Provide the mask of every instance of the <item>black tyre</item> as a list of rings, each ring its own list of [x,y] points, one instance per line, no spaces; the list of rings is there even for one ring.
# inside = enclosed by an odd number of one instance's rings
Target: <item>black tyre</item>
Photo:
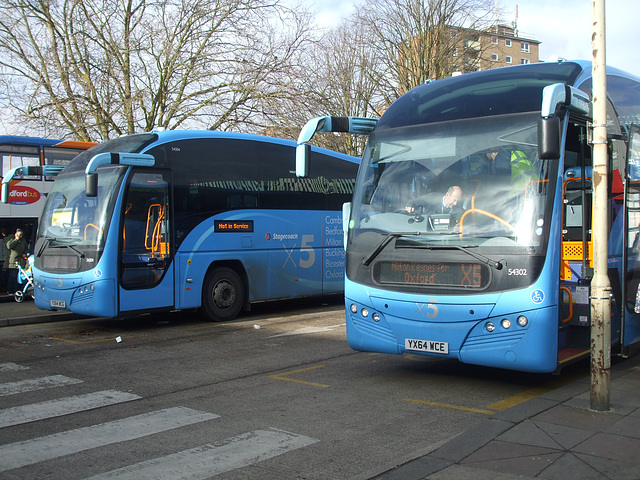
[[[244,301],[244,285],[241,278],[233,269],[222,267],[210,271],[206,276],[203,288],[203,312],[207,318],[213,321],[229,321],[236,317],[242,308]]]

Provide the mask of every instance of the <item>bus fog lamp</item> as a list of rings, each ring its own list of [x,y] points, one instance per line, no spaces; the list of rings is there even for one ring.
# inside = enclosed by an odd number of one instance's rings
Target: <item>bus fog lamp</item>
[[[495,325],[491,322],[487,322],[485,326],[486,330],[489,332],[493,332],[495,329]]]
[[[378,313],[374,313],[372,316],[372,318],[375,322],[379,322],[380,321],[380,317]]]
[[[365,308],[364,307],[361,311],[361,315],[366,318],[367,317],[369,316],[369,311]]]
[[[522,327],[523,327],[527,326],[528,322],[528,320],[526,316],[522,315],[517,318],[517,323]]]
[[[351,313],[356,314],[357,312],[357,306],[355,304],[351,304],[350,307],[350,309]]]
[[[503,328],[505,329],[509,329],[511,325],[511,321],[507,319],[503,319],[501,323]]]

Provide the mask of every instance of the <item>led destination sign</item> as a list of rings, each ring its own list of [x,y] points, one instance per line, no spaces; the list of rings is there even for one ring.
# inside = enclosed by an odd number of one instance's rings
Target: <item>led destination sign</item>
[[[485,267],[481,264],[469,263],[429,263],[407,262],[381,262],[376,264],[374,276],[379,283],[411,285],[453,286],[470,288],[483,288],[488,280],[488,275]]]
[[[214,230],[216,233],[225,232],[253,232],[254,230],[253,220],[216,220],[214,224]]]

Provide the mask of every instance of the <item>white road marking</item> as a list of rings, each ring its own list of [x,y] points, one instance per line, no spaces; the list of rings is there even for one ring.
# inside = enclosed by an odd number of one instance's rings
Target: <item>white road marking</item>
[[[0,410],[0,428],[17,425],[89,410],[106,406],[139,399],[143,397],[134,394],[112,390],[89,393],[88,394],[64,398]]]
[[[3,363],[1,364],[0,365],[0,372],[13,371],[28,370],[29,368],[30,367],[20,365],[15,363]]]
[[[268,338],[282,337],[285,336],[298,335],[318,333],[332,331],[339,327],[343,327],[347,324],[341,324],[322,327],[315,327],[311,326],[280,334],[273,335]]]
[[[97,425],[82,428],[11,444],[0,446],[0,471],[10,470],[63,456],[88,450],[94,448],[131,440],[185,426],[218,418],[218,415],[182,407],[174,407]]]
[[[55,375],[53,376],[43,377],[35,379],[12,382],[0,384],[0,397],[5,396],[22,393],[44,389],[81,383],[84,381],[59,375]]]
[[[173,480],[177,479],[186,480],[203,480],[229,471],[247,466],[317,442],[319,440],[308,437],[276,429],[258,430],[223,440],[219,442],[198,447],[125,467],[91,477],[84,480]]]

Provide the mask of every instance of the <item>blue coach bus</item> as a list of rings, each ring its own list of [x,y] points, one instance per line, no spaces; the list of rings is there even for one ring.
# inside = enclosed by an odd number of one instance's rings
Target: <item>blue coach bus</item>
[[[592,76],[590,63],[561,61],[493,69],[440,80],[413,89],[393,103],[377,122],[371,123],[369,140],[360,166],[352,204],[345,209],[346,261],[345,293],[348,343],[356,350],[398,354],[411,353],[458,359],[466,363],[533,372],[553,372],[565,363],[590,354],[590,302],[593,262],[591,237],[593,177],[590,137]],[[609,208],[609,275],[612,287],[612,352],[625,356],[640,339],[640,141],[637,125],[640,121],[640,79],[613,68],[608,70]],[[315,131],[343,131],[361,133],[364,119],[324,117],[309,121],[299,136],[299,174],[303,176],[306,144]]]
[[[342,203],[351,199],[359,159],[317,148],[312,151],[309,167],[311,175],[301,180],[295,176],[295,142],[261,136],[205,131],[156,131],[112,139],[80,154],[56,176],[41,217],[34,254],[35,305],[43,309],[64,309],[85,315],[114,317],[145,311],[200,308],[213,321],[230,320],[253,302],[343,292],[344,251],[342,241]],[[19,169],[14,174],[29,173]]]

